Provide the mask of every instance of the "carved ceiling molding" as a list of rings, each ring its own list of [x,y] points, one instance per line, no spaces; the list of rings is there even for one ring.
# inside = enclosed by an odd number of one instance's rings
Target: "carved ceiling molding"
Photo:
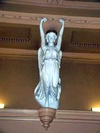
[[[94,43],[90,42],[92,43],[84,42],[78,42],[80,43],[76,42],[70,42],[69,45],[69,47],[78,47],[83,48],[81,47],[88,48],[95,48],[100,50],[100,43]]]
[[[58,110],[56,114],[56,119],[55,117],[54,122],[60,122],[69,123],[67,122],[74,123],[72,122],[77,123],[86,123],[90,124],[92,123],[96,124],[100,124],[100,113],[93,112],[89,111],[80,111],[68,110],[70,111],[66,110],[65,111],[63,110]],[[16,110],[14,109],[3,109],[5,110],[0,110],[0,120],[5,120],[5,121],[7,120],[12,121],[10,120],[17,121],[37,121],[39,122],[38,114],[38,110],[29,110],[19,109],[21,110],[17,109]]]
[[[8,43],[14,42],[27,43],[28,43],[32,40],[25,38],[16,38],[6,37],[2,37],[1,39],[0,37],[0,42],[10,42]]]
[[[7,58],[12,59],[12,58],[16,59],[14,58],[21,59],[30,59],[37,58],[38,51],[36,50],[30,50],[20,49],[16,49],[8,48],[10,49],[6,48],[0,48],[0,58],[5,58],[9,59]],[[93,64],[95,63],[100,64],[100,54],[84,53],[77,53],[73,52],[75,53],[67,52],[63,52],[63,56],[62,61],[75,61],[73,62],[77,61],[75,62],[93,63]]]
[[[48,3],[53,4],[59,4],[59,0],[48,0]]]
[[[80,1],[82,2],[76,1],[71,1],[63,0],[63,5],[64,7],[67,6],[67,8],[71,8],[80,9],[87,9],[96,10],[100,10],[100,3],[94,2],[84,2]]]
[[[35,25],[39,25],[40,19],[44,17],[46,17],[49,21],[53,21],[52,20],[56,22],[57,21],[61,18],[63,18],[65,21],[65,27],[83,28],[99,29],[100,29],[100,18],[94,17],[85,17],[71,16],[55,15],[44,14],[40,14],[24,13],[16,12],[4,11],[0,11],[0,22],[3,23],[7,23],[20,24]]]
[[[100,3],[96,2],[84,2],[74,1],[60,0],[5,0],[4,3],[17,4],[31,5],[35,5],[40,6],[38,5],[43,6],[51,6],[64,8],[68,8],[83,9],[87,9],[100,10]]]
[[[24,38],[25,37],[18,37],[20,38],[16,37],[12,37],[6,36],[8,37],[3,36],[5,37],[0,37],[0,42],[3,43],[7,42],[8,43],[13,43],[11,42],[16,43],[31,43],[32,38],[31,27],[29,30],[28,37]]]

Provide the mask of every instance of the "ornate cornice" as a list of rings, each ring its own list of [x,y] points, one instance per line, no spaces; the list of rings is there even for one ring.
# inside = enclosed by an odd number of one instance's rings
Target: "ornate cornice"
[[[100,10],[100,3],[96,2],[80,2],[78,1],[79,2],[75,1],[59,0],[8,0],[10,1],[6,0],[4,2],[4,3],[17,4],[31,5],[44,6],[48,6],[46,7],[50,6],[49,7],[51,6],[64,8],[68,8],[81,9],[89,9],[96,10]]]
[[[61,18],[63,18],[65,21],[65,27],[83,28],[89,28],[96,29],[100,29],[100,18],[94,17],[85,17],[71,16],[55,15],[40,14],[24,13],[16,12],[4,11],[0,11],[0,22],[5,23],[23,24],[34,25],[39,25],[40,19],[44,17],[48,18],[48,20],[53,21],[51,20],[56,21],[57,21]]]

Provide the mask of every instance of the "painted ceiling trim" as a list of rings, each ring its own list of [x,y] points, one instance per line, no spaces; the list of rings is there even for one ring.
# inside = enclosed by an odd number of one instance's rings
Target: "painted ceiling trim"
[[[100,18],[94,17],[85,17],[71,16],[57,15],[41,14],[25,13],[16,12],[6,11],[0,11],[0,22],[3,23],[7,23],[20,24],[35,25],[39,25],[40,19],[44,17],[46,17],[49,21],[49,22],[53,20],[53,21],[57,22],[60,18],[63,18],[65,21],[65,27],[81,28],[86,28],[90,29],[88,28],[95,29],[100,29]]]

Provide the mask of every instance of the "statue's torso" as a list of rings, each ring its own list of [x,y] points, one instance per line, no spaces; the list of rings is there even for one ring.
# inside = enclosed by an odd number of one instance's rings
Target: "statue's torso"
[[[52,60],[58,61],[59,55],[59,54],[56,47],[54,46],[46,46],[44,49],[44,57],[43,57],[45,62],[45,60],[49,60],[47,61]]]

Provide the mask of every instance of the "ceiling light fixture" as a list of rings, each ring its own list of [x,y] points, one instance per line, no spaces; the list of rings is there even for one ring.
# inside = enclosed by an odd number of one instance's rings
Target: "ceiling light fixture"
[[[6,106],[5,105],[4,103],[0,103],[0,109],[2,109]]]
[[[100,107],[94,107],[93,106],[92,111],[96,112],[100,112]]]

